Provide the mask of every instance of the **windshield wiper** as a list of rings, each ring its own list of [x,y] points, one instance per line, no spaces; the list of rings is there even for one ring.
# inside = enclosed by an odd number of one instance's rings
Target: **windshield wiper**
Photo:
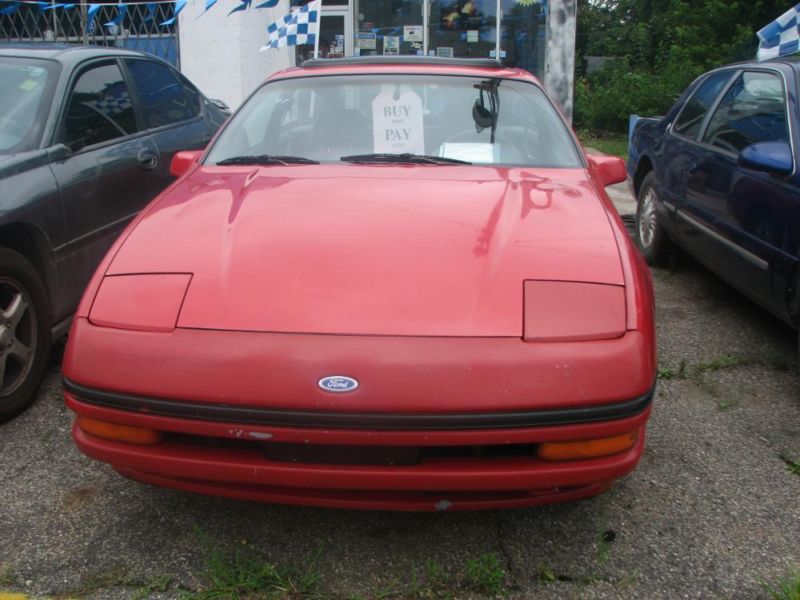
[[[320,162],[303,157],[294,156],[268,155],[245,155],[228,158],[220,161],[215,164],[219,166],[234,165],[286,165],[301,164],[305,165],[318,164]]]
[[[428,155],[424,155],[408,153],[393,154],[389,153],[374,153],[370,154],[362,154],[339,157],[342,162],[363,163],[397,163],[420,164],[473,164],[467,161],[451,158]]]

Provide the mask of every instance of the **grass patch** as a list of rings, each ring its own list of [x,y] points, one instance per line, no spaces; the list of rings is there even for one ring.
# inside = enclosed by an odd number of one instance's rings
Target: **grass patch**
[[[657,373],[657,378],[663,380],[667,380],[672,379],[677,375],[673,370],[669,368],[659,367]]]
[[[537,570],[537,578],[540,583],[547,584],[551,584],[556,582],[559,580],[558,576],[553,569],[546,565],[540,565]]]
[[[323,594],[319,590],[319,575],[313,568],[319,553],[313,557],[308,566],[303,569],[294,569],[290,567],[276,566],[258,557],[237,550],[228,556],[214,550],[208,561],[205,574],[208,584],[203,590],[185,594],[186,600],[268,600],[288,598],[297,600],[322,598]]]
[[[506,574],[503,569],[500,561],[496,554],[485,554],[478,558],[468,560],[466,566],[466,583],[469,588],[481,593],[495,596],[505,592],[505,582]]]
[[[0,585],[10,585],[16,583],[16,577],[11,568],[5,565],[0,565]]]
[[[419,570],[416,565],[412,565],[410,586],[404,591],[400,585],[393,586],[392,592],[385,592],[384,598],[410,598],[443,599],[453,598],[454,594],[444,569],[435,561],[427,560]]]
[[[800,600],[800,572],[794,572],[781,580],[774,584],[765,584],[765,587],[772,600]]]
[[[690,366],[688,370],[689,376],[698,383],[705,383],[706,376],[716,372],[748,366],[760,366],[782,372],[791,370],[795,365],[793,361],[778,353],[766,353],[762,355],[743,355],[726,353],[706,361]]]
[[[789,472],[794,475],[800,476],[800,460],[792,461],[787,461],[787,465],[786,467]]]
[[[163,593],[168,591],[172,582],[172,578],[166,574],[153,579],[142,585],[131,595],[131,600],[146,600],[151,597],[154,593]]]
[[[608,155],[617,156],[627,161],[628,155],[628,140],[627,135],[623,134],[599,131],[581,130],[577,133],[579,139],[585,148],[591,148]]]

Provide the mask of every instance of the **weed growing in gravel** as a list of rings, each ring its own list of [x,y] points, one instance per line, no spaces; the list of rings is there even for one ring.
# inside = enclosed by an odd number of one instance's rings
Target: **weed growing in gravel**
[[[161,575],[163,576],[156,577],[142,585],[131,596],[131,600],[146,600],[151,597],[154,593],[163,593],[168,591],[172,582],[172,578],[167,575]]]
[[[773,600],[800,600],[800,572],[795,572],[780,580],[776,585],[765,584],[765,588]]]
[[[466,568],[467,584],[469,588],[485,594],[496,595],[501,594],[505,589],[505,580],[506,574],[496,554],[485,554],[476,559],[471,559],[467,561]]]
[[[700,382],[704,381],[706,374],[747,365],[754,364],[752,360],[730,354],[723,354],[708,361],[697,364],[693,366],[692,373],[693,377]]]
[[[800,476],[800,460],[795,461],[787,461],[787,469],[791,474]]]
[[[276,566],[258,557],[237,550],[233,554],[226,555],[218,551],[213,551],[208,561],[205,574],[208,584],[202,591],[185,594],[185,600],[269,600],[281,598],[312,599],[323,597],[319,590],[319,575],[313,569],[313,565],[318,555],[314,557],[309,565],[302,570]]]
[[[673,379],[675,377],[675,373],[672,369],[663,367],[659,367],[657,373],[657,378],[665,380]]]
[[[793,360],[779,353],[773,352],[769,352],[758,355],[749,355],[723,354],[712,359],[692,366],[691,371],[691,376],[699,383],[704,383],[706,374],[724,370],[747,366],[760,366],[783,372],[788,371],[796,366]]]
[[[412,566],[411,573],[411,584],[409,592],[411,597],[420,598],[452,598],[452,592],[448,590],[448,582],[447,577],[442,567],[437,562],[430,560],[425,561],[421,574],[418,571],[416,566]]]
[[[117,587],[128,588],[136,585],[129,570],[121,565],[115,565],[103,571],[92,573],[82,578],[77,587],[69,592],[66,596],[68,598],[88,596],[99,591]]]
[[[0,585],[9,585],[13,584],[16,580],[16,578],[10,567],[4,565],[0,565]]]
[[[538,570],[537,577],[538,581],[544,584],[549,584],[554,583],[558,581],[558,577],[553,569],[546,565],[539,565]]]

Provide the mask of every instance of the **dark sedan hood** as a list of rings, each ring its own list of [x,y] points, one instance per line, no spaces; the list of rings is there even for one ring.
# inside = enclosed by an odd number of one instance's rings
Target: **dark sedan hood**
[[[308,333],[455,336],[521,336],[523,313],[523,280],[534,279],[624,284],[619,254],[607,214],[585,171],[558,169],[498,169],[482,167],[370,166],[334,165],[326,166],[201,168],[166,195],[132,232],[109,268],[109,274],[158,272],[194,274],[178,320],[178,327]]]

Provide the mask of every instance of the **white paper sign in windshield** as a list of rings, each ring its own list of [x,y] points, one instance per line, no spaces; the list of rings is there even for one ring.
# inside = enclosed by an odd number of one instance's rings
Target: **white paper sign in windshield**
[[[489,143],[443,143],[440,147],[439,156],[446,158],[461,160],[473,163],[485,163],[490,164],[495,162],[495,149],[493,145]]]
[[[395,96],[394,86],[387,86],[375,98],[372,103],[373,121],[374,153],[408,153],[425,154],[422,108],[422,101],[420,97],[409,89],[402,90],[399,96]]]

